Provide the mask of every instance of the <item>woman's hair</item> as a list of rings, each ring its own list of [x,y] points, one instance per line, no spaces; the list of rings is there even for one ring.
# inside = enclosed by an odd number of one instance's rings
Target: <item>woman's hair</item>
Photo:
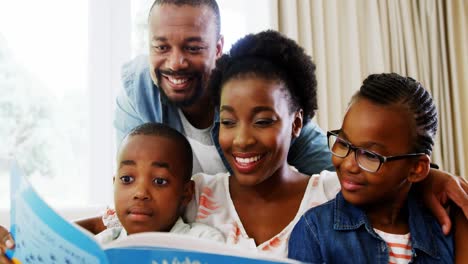
[[[351,103],[358,98],[363,98],[375,103],[383,105],[400,104],[408,109],[414,118],[416,126],[417,139],[414,143],[414,151],[424,153],[430,155],[434,144],[434,139],[437,131],[438,117],[436,108],[432,98],[428,91],[417,81],[409,77],[404,77],[394,73],[385,73],[381,74],[373,74],[364,80],[360,89],[353,97]]]
[[[224,55],[216,61],[216,66],[211,75],[208,89],[212,92],[215,104],[219,106],[221,91],[224,84],[230,80],[236,78],[256,77],[268,80],[280,81],[284,84],[290,107],[290,112],[303,109],[304,123],[313,117],[317,108],[315,65],[311,59],[297,43],[276,31],[269,30],[254,34],[250,34],[237,41],[232,47],[228,54]]]
[[[192,175],[193,159],[193,155],[191,146],[189,142],[185,136],[181,133],[165,124],[148,122],[149,123],[144,123],[135,127],[128,133],[126,137],[129,137],[139,135],[144,135],[162,137],[169,139],[176,143],[180,145],[180,151],[183,151],[179,157],[183,162],[185,169],[185,181],[190,180]],[[167,151],[178,151],[174,149],[166,150]]]

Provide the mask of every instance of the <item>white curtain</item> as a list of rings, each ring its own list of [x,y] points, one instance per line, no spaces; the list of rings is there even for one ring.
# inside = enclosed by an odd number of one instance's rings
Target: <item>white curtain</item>
[[[339,128],[349,100],[365,78],[372,73],[393,72],[412,77],[421,82],[432,93],[438,108],[440,119],[439,133],[432,158],[441,168],[457,175],[468,176],[467,164],[468,158],[464,153],[468,148],[468,105],[463,103],[468,101],[468,28],[467,23],[468,1],[460,0],[331,0],[274,0],[272,11],[273,28],[296,40],[312,57],[317,65],[318,95],[319,110],[316,116],[316,122],[325,130]]]

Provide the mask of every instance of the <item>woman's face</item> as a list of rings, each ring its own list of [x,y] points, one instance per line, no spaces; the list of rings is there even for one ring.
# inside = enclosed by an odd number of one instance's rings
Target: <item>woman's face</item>
[[[238,182],[242,185],[248,185],[252,186],[260,183],[275,175],[281,174],[287,166],[287,156],[292,135],[298,135],[302,126],[302,117],[301,112],[290,113],[287,91],[284,87],[284,83],[276,80],[269,80],[257,77],[249,77],[245,78],[235,78],[230,80],[223,85],[220,101],[220,123],[219,142]]]

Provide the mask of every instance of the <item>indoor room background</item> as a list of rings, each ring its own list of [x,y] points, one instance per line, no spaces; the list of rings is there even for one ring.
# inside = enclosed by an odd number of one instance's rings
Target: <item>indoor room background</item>
[[[0,124],[0,225],[9,225],[9,167],[13,158],[17,161],[47,202],[70,220],[97,214],[112,203],[112,180],[116,147],[112,124],[115,98],[120,87],[120,66],[138,54],[147,53],[147,31],[146,22],[151,0],[104,0],[74,1],[68,0],[18,1],[0,0]],[[432,160],[443,169],[467,179],[468,121],[468,1],[460,0],[245,0],[218,0],[221,11],[222,34],[225,38],[224,52],[239,38],[246,34],[268,29],[275,29],[298,41],[317,64],[318,93],[319,107],[315,119],[324,131],[338,128],[350,98],[369,73],[394,72],[416,78],[432,93],[440,113],[440,127]]]

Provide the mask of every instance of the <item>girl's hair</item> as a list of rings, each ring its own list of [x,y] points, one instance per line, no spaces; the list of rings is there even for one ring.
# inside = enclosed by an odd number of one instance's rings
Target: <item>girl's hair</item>
[[[431,155],[432,150],[434,143],[434,139],[437,131],[438,119],[437,111],[433,100],[428,91],[417,81],[409,77],[404,77],[394,73],[385,73],[381,74],[373,74],[364,80],[360,89],[353,97],[352,102],[359,98],[364,98],[378,104],[385,105],[396,104],[400,104],[407,108],[415,119],[417,139],[414,143],[414,151],[424,153]]]
[[[315,65],[311,59],[297,43],[276,31],[269,30],[254,34],[250,34],[237,41],[230,50],[229,54],[224,55],[216,61],[216,67],[212,72],[208,89],[212,92],[215,104],[219,107],[220,101],[220,96],[223,85],[228,81],[235,78],[256,77],[263,78],[267,80],[277,80],[283,82],[288,98],[291,112],[301,109],[303,110],[304,122],[306,122],[313,117],[317,108]]]
[[[193,159],[193,155],[191,146],[189,142],[185,136],[181,133],[165,124],[148,122],[135,127],[128,133],[126,137],[134,136],[139,135],[145,135],[161,137],[167,138],[180,145],[180,151],[183,151],[179,157],[184,165],[185,169],[185,176],[184,181],[190,180],[192,175]],[[172,149],[168,149],[164,151],[176,151],[178,150]]]

